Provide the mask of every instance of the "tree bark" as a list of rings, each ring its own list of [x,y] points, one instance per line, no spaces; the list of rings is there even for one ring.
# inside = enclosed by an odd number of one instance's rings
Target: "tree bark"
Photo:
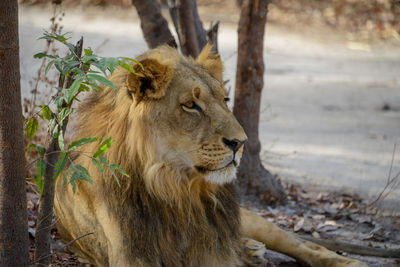
[[[162,15],[161,10],[161,6],[157,0],[132,0],[133,5],[135,6],[141,21],[141,26],[144,37],[149,48],[154,48],[160,45],[165,44],[169,45],[176,48],[177,46],[176,42],[173,36],[168,27],[168,24],[166,20]]]
[[[196,34],[196,38],[198,43],[199,51],[201,51],[203,47],[207,44],[208,40],[207,39],[207,33],[204,28],[201,20],[198,13],[197,5],[197,1],[195,0],[191,0],[192,2],[192,10],[193,14],[194,26]]]
[[[182,53],[188,56],[189,55],[195,58],[199,55],[200,51],[199,50],[199,45],[197,39],[197,35],[194,20],[193,12],[194,4],[192,0],[180,0],[180,4],[178,8],[179,21],[180,27],[179,26]]]
[[[37,220],[37,226],[35,238],[35,261],[38,266],[49,266],[52,258],[47,256],[50,254],[51,232],[53,216],[54,190],[54,168],[59,158],[60,153],[60,149],[58,145],[58,140],[54,138],[50,137],[47,142],[49,144],[46,149],[46,155],[45,159],[46,165],[44,183],[43,192],[40,198],[40,202],[38,215]]]
[[[23,133],[19,63],[18,13],[18,9],[17,0],[12,1],[0,1],[0,266],[29,266],[29,243],[27,227],[26,193],[25,188],[25,160],[23,138]]]
[[[236,79],[234,109],[234,114],[243,127],[248,137],[248,141],[245,145],[244,153],[238,173],[239,182],[244,193],[249,194],[254,194],[267,203],[276,203],[283,202],[286,197],[285,192],[281,184],[262,165],[259,155],[261,148],[259,137],[259,123],[261,94],[263,86],[264,63],[263,60],[263,45],[265,25],[267,20],[268,0],[245,0],[242,5],[238,31],[238,55]]]
[[[169,0],[168,2],[169,12],[174,25],[175,30],[178,36],[178,40],[183,54],[192,56],[193,58],[197,57],[201,50],[207,43],[207,37],[206,32],[203,27],[200,19],[198,13],[196,0]],[[192,9],[192,12],[188,11]]]
[[[54,195],[55,187],[54,178],[54,168],[59,159],[60,153],[61,153],[57,138],[53,138],[50,134],[47,143],[45,159],[46,164],[44,180],[43,192],[40,198],[39,213],[38,211],[37,226],[35,240],[35,262],[37,266],[49,266],[51,259],[50,254],[51,232],[53,217]],[[82,53],[83,43],[83,37],[77,43],[74,50],[75,55],[80,58]],[[72,84],[74,80],[70,75],[64,83],[60,77],[59,87],[64,88],[69,88]],[[65,134],[66,128],[68,124],[68,118],[63,120],[62,130],[62,134]],[[67,107],[65,103],[63,107]]]

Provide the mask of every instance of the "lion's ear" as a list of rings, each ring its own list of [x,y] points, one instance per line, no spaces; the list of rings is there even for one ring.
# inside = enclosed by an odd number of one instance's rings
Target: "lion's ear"
[[[142,66],[137,64],[133,67],[136,73],[136,74],[131,73],[128,75],[127,82],[128,90],[132,93],[134,97],[137,102],[141,101],[143,98],[158,99],[164,96],[167,88],[172,78],[173,74],[173,69],[160,63],[156,60],[152,59],[145,59],[140,62]]]
[[[222,78],[223,69],[223,65],[220,57],[218,54],[214,54],[212,50],[212,44],[208,43],[202,50],[198,57],[197,58],[197,63],[202,66],[209,71],[212,76],[221,82],[223,82],[223,76]]]

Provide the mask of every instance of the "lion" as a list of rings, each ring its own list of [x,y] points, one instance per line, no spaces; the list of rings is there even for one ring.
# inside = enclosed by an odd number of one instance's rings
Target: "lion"
[[[141,64],[132,65],[137,75],[121,68],[115,71],[109,78],[119,90],[106,87],[100,92],[89,95],[80,111],[77,134],[79,138],[98,136],[102,138],[112,137],[115,142],[105,156],[109,162],[119,164],[131,177],[118,176],[118,181],[106,170],[105,180],[88,155],[95,153],[98,143],[87,144],[73,161],[87,168],[93,178],[93,184],[78,181],[75,194],[70,186],[65,186],[61,179],[57,179],[54,210],[57,218],[57,228],[64,241],[76,240],[70,248],[82,261],[95,266],[150,266],[154,267],[227,266],[240,266],[241,238],[246,237],[262,242],[270,249],[285,253],[310,266],[367,266],[361,262],[345,258],[318,245],[298,239],[253,213],[240,207],[235,186],[235,176],[247,137],[244,131],[227,106],[227,98],[222,77],[223,67],[220,57],[211,52],[211,46],[207,45],[196,60],[182,55],[172,48],[163,46],[147,52],[137,58]],[[89,232],[93,234],[78,238]]]

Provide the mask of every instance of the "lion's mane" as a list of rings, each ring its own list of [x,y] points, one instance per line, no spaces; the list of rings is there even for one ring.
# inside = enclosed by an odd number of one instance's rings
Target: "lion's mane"
[[[109,215],[117,217],[118,225],[124,235],[123,240],[124,247],[134,263],[137,258],[145,266],[198,266],[206,258],[213,254],[212,265],[221,266],[217,263],[226,263],[228,259],[235,259],[238,251],[239,229],[239,208],[233,183],[221,185],[209,183],[194,174],[189,175],[184,166],[170,164],[160,161],[157,155],[159,149],[148,131],[161,131],[165,129],[151,129],[144,123],[150,119],[149,107],[145,105],[132,105],[132,96],[128,91],[130,72],[120,68],[110,78],[119,90],[106,87],[102,92],[89,95],[79,112],[79,127],[77,138],[90,137],[112,138],[116,141],[105,155],[109,163],[118,163],[131,177],[118,176],[119,183],[107,172],[105,181],[92,163],[90,157],[79,156],[77,162],[87,167],[94,179],[96,186],[96,193],[106,200]],[[139,61],[153,60],[158,63],[145,66],[145,70],[151,71],[156,67],[158,72],[165,65],[169,65],[169,70],[161,70],[166,79],[160,83],[168,83],[169,76],[176,75],[173,70],[178,61],[187,64],[195,64],[194,60],[185,58],[172,49],[163,47],[139,57]],[[90,245],[90,241],[76,242],[76,246],[92,264],[90,249],[84,247]],[[79,182],[77,197],[83,196],[93,189],[85,182]],[[58,228],[66,240],[74,237],[61,220]],[[84,147],[84,152],[89,154],[94,152],[98,144],[89,144]],[[214,67],[212,62],[208,61],[212,68],[219,68],[217,63]]]

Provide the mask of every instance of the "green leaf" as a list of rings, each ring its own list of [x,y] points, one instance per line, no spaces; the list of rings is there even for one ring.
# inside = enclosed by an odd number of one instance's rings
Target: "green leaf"
[[[65,151],[64,139],[63,132],[61,129],[60,132],[58,136],[58,144],[60,148],[61,151]]]
[[[82,83],[80,86],[79,90],[80,92],[85,91],[90,91],[90,88]]]
[[[68,91],[67,98],[67,103],[69,104],[75,96],[75,95],[78,91],[83,80],[83,77],[77,77],[73,83],[72,84]]]
[[[36,54],[32,57],[40,59],[44,57],[53,58],[59,58],[58,55],[52,55],[44,53],[38,53]]]
[[[84,52],[85,56],[89,56],[93,54],[93,52],[89,47],[88,49],[84,49]]]
[[[90,64],[96,67],[102,71],[102,72],[106,77],[107,73],[106,74],[107,67],[98,62],[95,62],[95,61]]]
[[[87,169],[82,166],[78,164],[71,164],[69,168],[70,171],[73,172],[73,173],[70,179],[70,182],[73,187],[73,191],[75,194],[76,190],[76,181],[79,180],[85,180],[92,184],[93,182]]]
[[[62,74],[66,75],[69,70],[77,66],[79,66],[80,62],[78,61],[71,61],[73,62],[68,62],[64,67],[62,73]]]
[[[39,59],[47,56],[47,54],[43,53],[38,53],[36,54],[32,57],[37,58]]]
[[[137,74],[135,70],[134,70],[132,66],[126,63],[121,63],[120,66],[125,69],[134,74]]]
[[[106,75],[106,70],[109,70],[111,74],[119,64],[120,60],[120,59],[113,57],[109,57],[111,58],[102,58],[98,61],[98,65],[92,64],[94,65],[100,69],[101,69],[104,74]]]
[[[88,74],[88,77],[98,81],[99,82],[104,85],[112,88],[116,90],[117,90],[117,87],[110,81],[106,78],[102,76],[95,74]]]
[[[40,191],[40,196],[42,196],[44,184],[44,179],[42,178],[39,180],[37,180],[35,181],[38,187],[39,193]]]
[[[54,102],[59,110],[60,109],[61,109],[65,101],[65,99],[62,95],[58,95],[54,97],[53,96]]]
[[[58,72],[62,73],[63,71],[62,65],[60,61],[59,62],[58,60],[54,62],[54,65],[58,71]]]
[[[77,192],[76,191],[76,185],[75,181],[78,180],[79,180],[80,173],[78,172],[74,172],[71,177],[70,179],[70,183],[71,183],[73,189],[73,193]]]
[[[89,85],[95,92],[99,92],[103,91],[103,88],[102,87],[97,85],[98,84],[89,84]]]
[[[116,174],[115,175],[115,171],[112,169],[109,170],[113,173],[112,174],[116,181],[119,187],[121,186],[120,183],[120,182]]]
[[[65,43],[69,38],[65,37],[69,32],[63,34],[59,34],[55,33],[44,32],[43,36],[42,36],[38,39],[55,40],[56,40],[60,42]]]
[[[54,168],[54,172],[55,172],[53,177],[54,179],[55,182],[58,177],[63,171],[66,164],[68,160],[68,154],[66,152],[62,152],[60,159],[59,159]]]
[[[76,190],[76,181],[79,180],[83,180],[87,181],[92,184],[93,182],[91,178],[89,173],[88,173],[87,169],[82,166],[78,164],[77,164],[73,166],[75,171],[72,175],[70,179],[70,182],[73,187],[73,191],[75,194]]]
[[[137,64],[138,64],[143,68],[142,64],[138,61],[134,59],[127,57],[120,57],[118,58],[122,59],[134,62]]]
[[[73,44],[65,42],[64,44],[68,47],[72,55],[75,57],[74,50],[75,50],[75,46]]]
[[[46,165],[44,160],[41,158],[40,157],[37,161],[36,178],[40,178],[45,175],[45,169]]]
[[[87,169],[81,165],[80,164],[76,164],[75,166],[77,170],[81,173],[80,178],[81,180],[85,180],[92,184],[93,182]]]
[[[52,118],[51,113],[52,115],[52,113],[48,105],[43,105],[41,106],[42,110],[42,113],[45,119],[46,118],[47,120],[51,120]]]
[[[54,65],[55,61],[56,60],[51,60],[53,61],[50,61],[47,65],[45,69],[45,76],[47,76],[48,72],[53,65]]]
[[[52,133],[56,125],[57,125],[56,118],[52,118],[48,123],[48,125],[50,133]]]
[[[69,149],[70,151],[75,149],[82,145],[89,143],[95,142],[100,140],[100,138],[83,138],[77,141],[72,142],[68,147],[68,151]]]
[[[44,181],[43,177],[45,174],[46,165],[44,160],[41,158],[40,157],[37,161],[36,172],[36,176],[35,181],[37,185],[40,192],[40,195],[42,195],[43,191],[43,187]]]
[[[30,144],[29,145],[27,148],[25,153],[28,154],[32,148],[35,148],[36,146],[36,145],[32,143]]]
[[[99,158],[101,162],[105,167],[109,167],[109,166],[105,157],[101,155],[100,157],[99,155]]]
[[[73,109],[68,107],[63,107],[65,108],[62,108],[60,112],[59,112],[57,116],[58,118],[58,122],[62,127],[63,123],[63,122],[71,113],[72,115]]]
[[[94,159],[96,158],[92,158],[92,160],[93,164],[97,167],[99,171],[102,175],[104,180],[106,180],[105,174],[104,173],[104,169],[101,165],[99,161],[100,160]]]
[[[44,156],[46,152],[46,149],[42,146],[37,144],[35,145],[38,151],[39,155]]]
[[[75,73],[76,76],[83,76],[85,75],[84,71],[80,68],[79,67],[75,67],[71,69],[70,72],[71,73]]]
[[[64,171],[62,172],[63,176],[63,182],[64,186],[67,185],[67,171]]]
[[[121,174],[127,177],[130,177],[122,168],[120,165],[116,164],[111,164],[110,167],[110,169],[114,169],[118,170]]]
[[[99,156],[103,154],[108,150],[109,150],[109,149],[114,141],[111,137],[109,138],[103,142],[102,142],[97,151],[93,156],[94,158],[98,158]]]
[[[118,57],[123,60],[120,60],[121,63],[124,63],[124,59],[126,61],[130,61],[135,63],[140,66],[143,71],[144,69],[144,68],[142,64],[138,61],[134,59],[126,57]]]
[[[82,57],[81,60],[85,63],[89,63],[89,62],[97,59],[97,56],[95,55],[90,55],[88,56],[86,55]]]
[[[25,129],[27,137],[30,139],[34,137],[37,132],[39,128],[39,124],[37,118],[33,117],[29,119]]]
[[[65,65],[66,64],[71,61],[78,61],[80,60],[75,60],[76,56],[72,53],[67,54],[64,58],[63,56],[62,61]]]
[[[53,138],[58,138],[59,134],[59,125],[57,124],[52,128],[50,128],[50,132]]]

